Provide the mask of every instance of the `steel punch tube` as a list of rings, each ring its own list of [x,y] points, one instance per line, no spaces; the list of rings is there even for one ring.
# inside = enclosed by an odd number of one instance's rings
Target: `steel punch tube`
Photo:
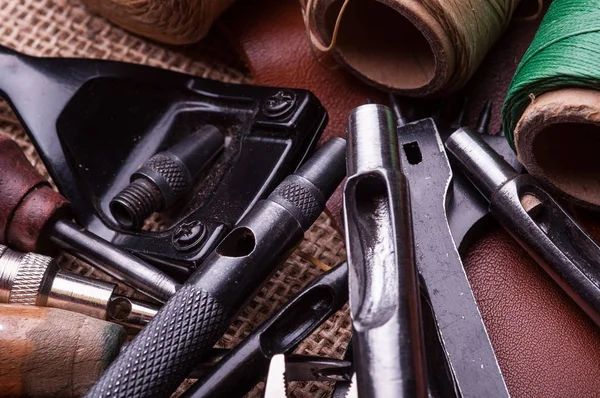
[[[293,174],[289,176],[265,199],[258,202],[253,208],[223,240],[201,266],[114,362],[88,393],[86,397],[112,397],[116,396],[139,397],[168,397],[193,369],[196,364],[224,333],[239,312],[264,282],[302,240],[304,233],[316,220],[325,207],[326,201],[340,183],[345,175],[345,139],[335,138],[329,141]]]

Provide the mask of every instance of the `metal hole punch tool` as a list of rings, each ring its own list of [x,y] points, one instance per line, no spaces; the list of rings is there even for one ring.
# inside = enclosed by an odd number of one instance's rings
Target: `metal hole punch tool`
[[[453,176],[452,170],[433,119],[423,119],[397,127],[397,133],[400,146],[402,167],[410,188],[410,193],[417,264],[422,281],[422,290],[440,342],[444,358],[447,363],[454,391],[446,392],[465,397],[507,397],[509,394],[474,296],[452,235],[448,219],[448,198]],[[420,152],[419,161],[415,161],[409,149]],[[432,377],[440,374],[429,371]]]
[[[315,147],[327,121],[327,113],[315,96],[305,90],[223,83],[153,67],[97,59],[37,58],[0,46],[0,95],[6,99],[19,119],[61,193],[71,202],[75,218],[81,226],[103,239],[153,264],[181,282],[189,276],[223,238],[259,200],[263,199],[288,175],[294,172]],[[201,133],[205,136],[207,126],[214,126],[225,138],[225,147],[215,160],[195,178],[189,190],[161,218],[167,222],[159,232],[124,227],[111,215],[110,204],[114,197],[129,185],[131,176],[151,157]],[[137,216],[135,224],[148,212],[157,208],[150,206]]]
[[[350,113],[347,125],[348,149],[347,161],[348,177],[344,187],[344,216],[348,256],[351,316],[352,316],[354,357],[358,394],[365,397],[419,397],[427,395],[427,382],[417,270],[414,253],[408,188],[400,167],[395,125],[391,111],[383,105],[369,104],[358,107]]]
[[[194,366],[211,347],[215,344],[251,297],[302,240],[305,232],[316,220],[324,209],[327,200],[341,182],[345,174],[345,163],[346,141],[340,138],[333,138],[324,145],[293,174],[289,175],[267,198],[258,202],[252,209],[223,240],[188,281],[168,302],[114,362],[87,394],[88,397],[107,397],[117,395],[125,395],[133,397],[168,397],[192,370]]]
[[[600,326],[600,247],[567,213],[552,197],[541,183],[535,178],[526,174],[520,174],[497,153],[478,136],[467,129],[459,129],[446,140],[446,147],[460,167],[489,203],[489,210],[502,226],[507,230],[550,276],[596,324]]]
[[[336,312],[341,309],[348,299],[348,268],[345,262],[336,266],[316,279],[298,293],[271,317],[253,330],[248,336],[226,355],[201,379],[184,394],[184,398],[206,398],[218,396],[227,397],[242,397],[266,375],[270,359],[277,354],[289,354],[307,337]],[[340,369],[334,369],[321,359],[323,362],[311,371],[311,379],[337,381],[349,379],[351,371],[347,371],[345,376],[340,374]],[[288,366],[290,361],[288,356]]]

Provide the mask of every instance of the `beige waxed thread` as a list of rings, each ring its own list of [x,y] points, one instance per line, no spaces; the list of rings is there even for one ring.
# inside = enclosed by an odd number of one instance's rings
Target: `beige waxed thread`
[[[311,45],[315,47],[322,52],[326,53],[332,50],[335,46],[339,30],[341,23],[342,17],[346,8],[349,3],[349,0],[345,0],[341,7],[335,22],[334,29],[332,34],[332,38],[330,44],[326,46],[320,42],[318,38],[313,34],[311,20],[312,22],[311,14],[313,10],[313,6],[314,0],[307,0],[307,1],[303,8],[303,15],[306,28],[307,37],[308,37]]]
[[[327,69],[332,70],[338,69],[340,65],[335,63],[333,64],[327,65],[323,62],[325,57],[322,57],[317,54],[316,50],[318,50],[325,54],[329,53],[335,46],[343,14],[350,0],[345,0],[336,19],[336,21],[330,44],[326,46],[320,42],[312,30],[312,18],[313,4],[314,0],[300,0],[302,7],[302,13],[311,54],[318,64]]]
[[[216,19],[235,0],[82,0],[84,4],[94,11],[102,15],[118,25],[137,34],[170,44],[188,44],[196,42],[205,36]]]
[[[324,263],[313,256],[299,249],[296,253],[298,256],[314,265],[315,266],[326,272],[330,270],[331,268],[330,266]]]
[[[436,93],[451,92],[463,86],[473,74],[489,50],[507,26],[520,0],[422,0],[417,3],[425,12],[421,14],[413,11],[414,0],[395,0],[399,7],[404,8],[411,18],[406,17],[427,37],[428,31],[422,29],[426,26],[433,28],[431,20],[439,25],[453,47],[455,57],[451,62],[456,66],[450,69],[454,71],[444,79],[444,83],[436,89]],[[350,1],[344,1],[336,19],[330,44],[324,44],[319,33],[328,29],[316,28],[314,14],[319,7],[314,0],[300,0],[303,7],[303,14],[308,38],[312,51],[319,50],[322,54],[326,54],[336,47],[339,36],[343,14]],[[538,10],[534,15],[526,17],[525,20],[537,18],[542,10],[542,0],[535,0],[538,4]],[[389,13],[397,13],[395,9],[389,5],[390,1],[382,2],[390,7]],[[403,89],[392,85],[392,89]],[[441,64],[448,60],[441,59]],[[375,79],[376,83],[385,84]],[[415,25],[414,20],[420,21]],[[346,28],[354,29],[354,26]]]

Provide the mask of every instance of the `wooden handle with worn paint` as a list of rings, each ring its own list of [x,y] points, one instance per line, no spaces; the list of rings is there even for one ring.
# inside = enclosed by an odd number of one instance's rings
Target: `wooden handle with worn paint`
[[[29,162],[16,142],[3,135],[0,139],[0,199],[0,241],[16,249],[27,252],[49,253],[50,249],[47,230],[52,225],[59,219],[69,217],[71,209],[69,202],[57,192],[53,191],[48,183]]]
[[[65,398],[82,396],[99,377],[104,370],[117,355],[125,338],[125,331],[121,326],[76,313],[57,309],[26,306],[0,305],[0,397],[58,397]]]

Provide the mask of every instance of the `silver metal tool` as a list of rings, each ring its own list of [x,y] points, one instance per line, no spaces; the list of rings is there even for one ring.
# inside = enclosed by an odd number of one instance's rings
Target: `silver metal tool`
[[[265,385],[264,398],[283,398],[287,397],[287,387],[288,381],[349,381],[353,373],[353,366],[351,362],[330,358],[312,356],[294,355],[285,357],[284,354],[277,354],[272,357],[269,365],[269,369]]]
[[[427,382],[417,273],[413,249],[408,192],[405,179],[400,169],[397,140],[391,111],[383,105],[369,104],[358,107],[350,113],[347,126],[347,178],[343,194],[346,243],[348,255],[350,303],[353,327],[354,361],[359,395],[365,397],[419,397],[427,395]]]
[[[473,242],[493,221],[487,201],[479,195],[476,189],[458,168],[454,168],[455,172],[447,195],[446,214],[455,243],[462,256]],[[463,125],[468,102],[466,99],[452,101],[453,103],[445,107],[452,109],[457,101],[461,105],[457,112],[449,112],[453,117],[448,121],[448,115],[441,116],[447,112],[440,109],[434,111],[421,102],[402,98],[396,95],[390,95],[390,102],[398,125],[401,126],[408,123],[432,117],[436,123],[443,142],[454,132]],[[492,103],[488,101],[480,113],[477,125],[477,131],[482,139],[504,158],[513,168],[520,172],[522,168],[514,152],[509,146],[503,133],[491,134],[488,130],[492,112]]]
[[[356,374],[355,372],[352,376],[348,390],[345,396],[345,398],[358,398],[358,394],[356,378]]]
[[[586,313],[596,324],[600,326],[600,248],[550,195],[535,177],[525,174],[520,174],[497,153],[477,136],[466,129],[458,129],[447,141],[446,145],[449,151],[456,159],[464,172],[489,203],[489,209],[502,226],[506,229],[549,275]]]
[[[278,354],[273,356],[270,363],[269,370],[265,385],[264,398],[283,398],[287,397],[287,383],[285,375],[286,368],[285,367],[285,358],[284,354]]]
[[[449,189],[453,176],[440,136],[432,119],[424,119],[398,127],[397,131],[400,144],[402,168],[410,188],[416,260],[422,280],[422,292],[426,298],[453,384],[454,391],[441,391],[444,396],[451,393],[463,397],[509,397],[508,391],[491,344],[449,227],[447,210]]]
[[[63,309],[77,312],[100,319],[112,321],[134,327],[141,327],[146,325],[154,316],[159,309],[147,303],[135,301],[115,294],[116,285],[75,274],[61,271],[53,258],[33,253],[20,253],[0,244],[0,303],[44,306]]]

